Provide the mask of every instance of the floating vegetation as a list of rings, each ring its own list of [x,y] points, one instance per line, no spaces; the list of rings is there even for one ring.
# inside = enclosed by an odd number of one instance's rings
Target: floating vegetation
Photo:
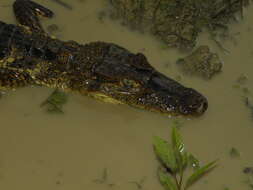
[[[232,147],[229,152],[230,157],[233,158],[238,158],[242,155],[241,154],[236,148]]]
[[[182,1],[178,0],[135,0],[137,1],[129,0],[107,0],[112,7],[111,13],[113,18],[122,18],[123,24],[137,30],[150,32],[163,42],[169,47],[176,47],[182,49],[191,49],[195,46],[198,35],[204,28],[207,28],[209,32],[220,31],[224,32],[228,30],[228,25],[231,20],[238,20],[236,15],[240,14],[241,19],[243,16],[243,8],[249,4],[249,0],[186,0]],[[216,40],[221,47],[223,46]]]
[[[66,93],[65,93],[61,91],[56,89],[43,103],[42,101],[41,107],[45,107],[47,112],[50,113],[64,113],[62,107],[63,109],[63,105],[66,104],[68,99]]]
[[[212,53],[209,48],[208,46],[200,46],[200,47],[196,49],[193,53],[186,57],[177,61],[177,64],[184,73],[191,75],[197,75],[202,77],[206,79],[210,79],[217,73],[221,72],[222,67],[222,63],[219,58],[219,57],[216,53]]]
[[[213,169],[216,165],[216,161],[211,162],[203,166],[199,166],[199,161],[193,156],[187,152],[186,152],[184,144],[177,128],[173,126],[171,137],[171,143],[170,143],[163,139],[159,137],[154,137],[154,150],[161,164],[161,166],[158,171],[158,176],[161,183],[166,190],[186,190],[203,176]],[[190,169],[189,166],[191,167],[193,166],[193,162],[195,167],[192,174],[184,181],[184,177],[186,170]]]

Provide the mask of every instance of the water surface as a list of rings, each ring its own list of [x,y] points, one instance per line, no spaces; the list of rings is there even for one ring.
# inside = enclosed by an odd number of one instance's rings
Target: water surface
[[[9,93],[0,100],[0,113],[1,117],[0,140],[0,188],[7,190],[34,189],[38,190],[51,189],[73,190],[90,189],[98,190],[103,189],[138,189],[131,181],[139,181],[145,176],[144,190],[163,189],[157,179],[156,173],[158,164],[152,149],[152,136],[157,135],[165,138],[169,138],[170,127],[174,119],[125,106],[112,105],[96,101],[90,98],[77,95],[70,95],[69,101],[64,108],[65,115],[50,115],[40,109],[40,105],[52,91],[52,89],[35,87],[27,87]],[[194,153],[199,159],[205,163],[219,158],[219,166],[191,189],[204,190],[223,189],[226,185],[232,189],[246,190],[250,188],[243,183],[245,177],[242,173],[242,169],[247,166],[253,166],[253,153],[252,149],[253,137],[253,119],[250,111],[245,105],[242,97],[243,93],[241,89],[232,88],[238,77],[243,74],[249,78],[246,85],[252,92],[253,72],[253,42],[252,35],[253,15],[252,6],[246,9],[243,21],[232,26],[231,31],[234,40],[227,40],[223,44],[231,53],[225,54],[206,35],[202,35],[198,45],[207,44],[211,46],[212,50],[218,52],[224,63],[223,72],[207,82],[197,77],[184,76],[177,69],[173,63],[181,56],[185,56],[174,50],[163,49],[161,44],[148,34],[141,34],[130,30],[116,22],[106,19],[101,21],[98,17],[99,13],[104,7],[104,1],[100,0],[72,0],[73,11],[68,10],[51,1],[37,0],[37,2],[47,6],[55,12],[56,17],[50,20],[43,20],[43,25],[57,24],[61,30],[58,35],[62,40],[74,40],[80,43],[95,41],[114,42],[134,52],[143,52],[154,67],[172,78],[176,78],[179,74],[182,79],[182,83],[203,93],[209,100],[209,108],[205,115],[196,119],[185,119],[181,131],[188,150]],[[1,0],[0,5],[7,5],[0,8],[0,20],[10,23],[16,23],[10,6],[13,1]],[[104,184],[98,184],[93,181],[101,177],[106,167],[108,175],[108,182]],[[233,146],[241,152],[241,157],[233,160],[228,153]]]

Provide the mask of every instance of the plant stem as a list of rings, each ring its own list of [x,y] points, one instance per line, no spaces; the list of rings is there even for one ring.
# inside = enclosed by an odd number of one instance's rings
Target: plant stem
[[[178,181],[176,174],[173,174],[173,177],[176,183],[177,187],[178,190],[181,190],[181,186]]]
[[[180,178],[179,183],[180,189],[182,186],[183,178],[184,172],[183,174],[183,169],[181,169],[180,172]]]

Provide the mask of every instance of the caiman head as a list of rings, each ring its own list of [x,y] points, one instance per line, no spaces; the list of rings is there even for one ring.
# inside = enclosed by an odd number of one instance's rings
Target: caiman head
[[[129,51],[116,45],[112,44],[109,49],[106,55],[99,64],[96,65],[93,69],[98,81],[97,89],[96,91],[103,97],[115,100],[120,103],[128,104],[135,107],[153,111],[170,115],[186,115],[191,116],[204,114],[208,106],[207,99],[197,91],[191,88],[187,88],[157,71],[149,64],[145,56],[141,53],[135,54],[130,53]]]

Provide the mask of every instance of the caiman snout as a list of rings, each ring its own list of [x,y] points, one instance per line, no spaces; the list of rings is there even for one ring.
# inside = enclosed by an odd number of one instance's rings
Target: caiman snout
[[[187,115],[200,115],[204,113],[207,110],[208,106],[208,102],[206,98],[202,95],[193,89],[189,88],[184,92],[186,94],[184,95],[183,95],[180,102],[181,102],[181,106],[179,106],[179,109],[182,114]]]
[[[201,94],[194,89],[185,87],[173,80],[158,72],[155,72],[150,79],[147,86],[150,94],[146,95],[144,104],[148,104],[150,108],[155,108],[155,110],[166,114],[181,115],[196,115],[194,116],[200,115],[204,113],[208,107],[208,102],[206,98]]]

